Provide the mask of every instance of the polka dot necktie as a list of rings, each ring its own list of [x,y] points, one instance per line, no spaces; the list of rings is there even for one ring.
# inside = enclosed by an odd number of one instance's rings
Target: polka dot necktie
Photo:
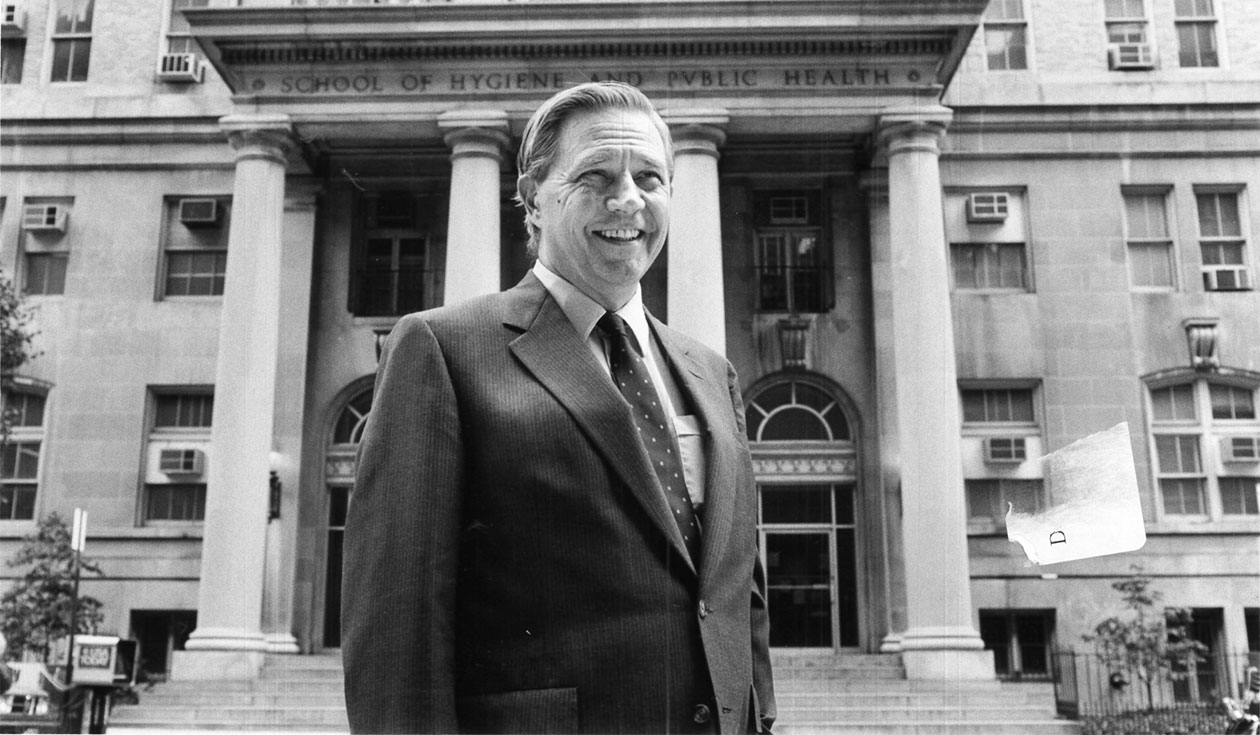
[[[644,361],[636,339],[622,318],[608,311],[599,321],[599,325],[609,337],[611,375],[618,388],[631,407],[637,428],[655,472],[693,561],[698,565],[700,557],[700,526],[685,483],[682,463],[672,433],[668,427],[668,419]]]

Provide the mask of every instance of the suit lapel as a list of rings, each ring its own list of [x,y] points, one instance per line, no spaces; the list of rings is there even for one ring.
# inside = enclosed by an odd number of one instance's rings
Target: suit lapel
[[[724,379],[719,383],[701,366],[678,335],[649,314],[649,319],[669,361],[696,409],[705,433],[708,471],[706,480],[702,543],[701,576],[716,566],[704,562],[720,558],[731,532],[734,510],[734,469],[736,465],[736,448],[731,438],[735,425],[731,411],[730,394]]]
[[[683,557],[687,557],[686,547],[640,441],[628,406],[563,311],[532,273],[514,291],[520,291],[519,301],[513,304],[505,321],[509,325],[525,331],[509,344],[509,348],[527,369],[567,410],[639,501],[652,519]]]

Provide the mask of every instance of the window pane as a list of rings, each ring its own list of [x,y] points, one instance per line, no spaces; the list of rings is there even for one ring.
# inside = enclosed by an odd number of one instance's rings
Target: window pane
[[[1215,45],[1215,24],[1211,22],[1187,23],[1177,23],[1177,31],[1179,46],[1179,64],[1183,67],[1218,67],[1218,58]]]
[[[988,58],[988,69],[993,70],[1015,70],[1027,68],[1026,49],[1026,35],[1024,27],[1000,27],[985,26],[985,46]]]
[[[17,38],[4,38],[0,43],[0,83],[7,84],[20,84],[22,77],[26,44],[25,39]]]
[[[1143,17],[1144,13],[1143,0],[1106,0],[1105,5],[1106,13],[1106,17],[1111,18],[1122,18]]]
[[[157,396],[155,402],[154,428],[207,428],[211,426],[213,407],[213,395],[205,394],[169,394]]]
[[[1196,194],[1196,200],[1199,220],[1200,234],[1204,237],[1241,237],[1241,227],[1237,195],[1233,193],[1214,193]]]
[[[1117,44],[1135,44],[1146,43],[1146,23],[1110,23],[1107,27],[1109,42]]]
[[[204,509],[206,488],[205,484],[173,484],[169,485],[147,485],[146,520],[200,521],[204,519]]]
[[[1257,486],[1260,482],[1260,478],[1252,477],[1221,477],[1219,481],[1223,512],[1228,515],[1255,515],[1260,514],[1260,505],[1258,505],[1258,491]]]
[[[1211,399],[1213,419],[1255,419],[1255,413],[1252,390],[1231,386],[1213,384],[1209,386]]]
[[[1197,435],[1161,435],[1156,437],[1156,446],[1160,472],[1165,473],[1195,473],[1200,471],[1199,446]]]
[[[1005,510],[1002,506],[998,480],[988,480],[966,479],[965,483],[966,499],[969,519],[976,520],[990,520],[1001,521],[1005,516]]]
[[[1165,197],[1161,194],[1129,194],[1124,196],[1126,211],[1126,216],[1130,237],[1139,238],[1164,238],[1168,236],[1165,212]]]
[[[1212,0],[1175,0],[1175,12],[1177,17],[1212,17],[1214,14]]]
[[[1023,0],[991,0],[986,15],[986,20],[1021,20],[1024,18],[1023,9]]]
[[[28,520],[34,518],[34,510],[36,490],[35,486],[30,484],[6,484],[0,487],[0,520]]]
[[[826,440],[832,439],[827,424],[813,412],[801,407],[788,407],[772,414],[762,427],[759,441]]]
[[[1165,513],[1173,515],[1204,515],[1203,481],[1199,479],[1191,479],[1166,479],[1159,482],[1164,501]]]
[[[11,427],[42,427],[46,400],[44,396],[31,393],[6,390],[2,392],[2,405]]]
[[[1242,242],[1209,242],[1201,244],[1201,252],[1204,265],[1244,265],[1244,248]]]
[[[831,501],[832,485],[820,485],[762,486],[761,492],[762,506],[762,523],[833,523]]]
[[[1015,422],[1030,423],[1035,420],[1031,389],[968,389],[962,391],[964,420],[970,422]]]
[[[1194,400],[1193,384],[1184,384],[1151,391],[1153,418],[1157,421],[1181,421],[1194,420],[1196,416]]]
[[[1172,247],[1167,243],[1131,243],[1128,247],[1131,283],[1134,287],[1169,288],[1173,286]]]

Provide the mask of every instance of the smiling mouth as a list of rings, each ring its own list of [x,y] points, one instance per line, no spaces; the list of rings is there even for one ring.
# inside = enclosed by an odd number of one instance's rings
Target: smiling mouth
[[[598,230],[593,233],[605,240],[612,242],[623,243],[633,242],[643,237],[646,233],[642,230],[636,229],[611,229],[607,230]]]

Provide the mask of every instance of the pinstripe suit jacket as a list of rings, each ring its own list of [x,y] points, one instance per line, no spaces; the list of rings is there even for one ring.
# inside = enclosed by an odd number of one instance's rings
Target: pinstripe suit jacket
[[[650,732],[745,731],[773,721],[774,704],[768,657],[768,626],[755,532],[755,490],[735,372],[721,356],[652,319],[675,378],[702,420],[708,463],[703,551],[698,569],[692,565],[621,395],[541,283],[531,274],[511,290],[401,319],[383,350],[372,410],[364,433],[345,537],[343,628],[346,698],[352,728],[359,732]],[[694,721],[698,704],[709,707],[713,720],[703,728]]]

